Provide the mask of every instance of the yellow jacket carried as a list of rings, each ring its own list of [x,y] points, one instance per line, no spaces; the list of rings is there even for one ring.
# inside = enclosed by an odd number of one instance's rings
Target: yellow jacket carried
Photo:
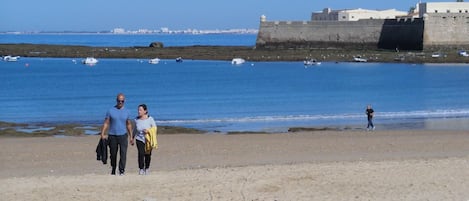
[[[157,137],[157,128],[158,127],[154,126],[148,129],[147,128],[147,133],[145,136],[145,153],[148,154],[150,153],[152,149],[156,149],[158,148]]]

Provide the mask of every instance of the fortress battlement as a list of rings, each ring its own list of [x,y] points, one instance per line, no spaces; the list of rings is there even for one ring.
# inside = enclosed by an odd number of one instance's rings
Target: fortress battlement
[[[352,48],[396,49],[419,50],[462,49],[469,49],[469,13],[465,12],[451,13],[439,13],[435,11],[437,13],[426,13],[420,17],[416,18],[412,17],[398,17],[395,19],[362,19],[355,21],[323,21],[319,20],[303,21],[267,21],[264,15],[261,19],[259,30],[256,42],[256,47],[261,48]]]

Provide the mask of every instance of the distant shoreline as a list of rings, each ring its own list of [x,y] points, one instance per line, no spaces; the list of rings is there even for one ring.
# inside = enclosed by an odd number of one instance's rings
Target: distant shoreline
[[[194,35],[213,34],[247,34],[252,35],[258,33],[258,29],[253,29],[246,28],[242,29],[226,29],[204,30],[193,29],[179,30],[169,30],[165,31],[149,30],[147,29],[135,31],[131,30],[124,30],[123,32],[103,31],[6,31],[0,32],[0,36],[2,34],[9,35],[7,34],[15,35],[48,34],[69,34],[73,35],[74,34],[78,35],[83,34],[95,34],[99,35],[103,34],[116,35],[174,35],[181,34],[179,35],[190,34]]]
[[[183,59],[202,60],[230,60],[236,57],[241,57],[248,61],[301,61],[312,58],[319,61],[332,62],[353,62],[354,57],[359,56],[368,60],[368,62],[393,63],[469,63],[469,57],[463,57],[458,55],[457,50],[448,50],[439,52],[441,56],[437,58],[431,57],[434,52],[424,51],[402,51],[398,52],[390,50],[372,49],[339,49],[335,48],[319,49],[264,49],[253,46],[188,46],[168,47],[160,48],[139,46],[131,47],[100,47],[65,45],[31,44],[0,44],[0,55],[11,55],[25,57],[43,57],[66,58],[83,58],[91,56],[98,58],[141,58],[148,59],[157,57],[161,59],[174,59],[181,56]]]

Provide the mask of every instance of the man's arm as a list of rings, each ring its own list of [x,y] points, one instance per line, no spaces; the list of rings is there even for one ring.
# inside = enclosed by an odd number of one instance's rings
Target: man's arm
[[[109,126],[110,121],[109,118],[106,118],[104,121],[101,132],[100,136],[101,134],[101,139],[105,139],[107,138],[107,134],[106,136],[105,133],[107,130]]]
[[[126,121],[126,125],[128,134],[129,142],[133,142],[132,139],[133,139],[132,124],[130,119],[127,119]]]

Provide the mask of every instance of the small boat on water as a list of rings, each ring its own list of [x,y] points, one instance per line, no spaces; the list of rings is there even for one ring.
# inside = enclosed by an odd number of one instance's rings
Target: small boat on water
[[[148,63],[153,64],[157,64],[161,61],[160,60],[159,58],[153,58],[155,59],[150,59],[148,62]]]
[[[98,60],[96,58],[92,57],[88,57],[86,58],[81,62],[84,64],[89,65],[93,65],[98,63]]]
[[[357,56],[353,58],[354,62],[367,62],[367,59],[365,59],[360,56]]]
[[[442,55],[440,53],[436,52],[432,54],[431,57],[434,58],[440,58]]]
[[[245,60],[241,58],[233,58],[231,62],[232,65],[240,65],[246,62],[245,61]]]
[[[304,60],[304,65],[306,66],[315,65],[319,65],[322,63],[317,61],[318,60],[312,59],[308,59],[310,60]]]
[[[14,62],[19,61],[17,60],[21,57],[19,56],[14,56],[8,55],[3,57],[3,61],[12,62]]]
[[[465,57],[469,57],[469,54],[464,50],[460,50],[458,53],[459,55]]]

